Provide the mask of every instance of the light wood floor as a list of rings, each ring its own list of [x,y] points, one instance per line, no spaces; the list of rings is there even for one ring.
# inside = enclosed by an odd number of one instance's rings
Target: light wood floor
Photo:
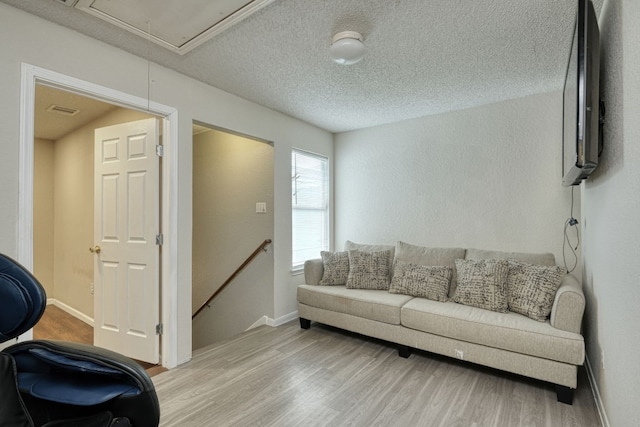
[[[63,310],[53,305],[48,304],[42,317],[34,327],[33,334],[33,339],[57,340],[87,344],[93,345],[93,327],[69,314]],[[144,362],[137,361],[147,372],[151,376],[167,370],[164,367]]]
[[[42,317],[35,326],[33,330],[33,335],[34,339],[45,339],[58,340],[88,344],[93,344],[93,327],[53,305],[48,304]]]
[[[314,323],[309,330],[301,330],[297,321],[276,328],[263,326],[244,333],[237,337],[196,351],[191,362],[153,377],[160,402],[162,426],[305,426],[575,426],[601,426],[590,388],[582,369],[572,407],[557,402],[553,385],[424,352],[414,352],[409,359],[400,358],[391,344]]]

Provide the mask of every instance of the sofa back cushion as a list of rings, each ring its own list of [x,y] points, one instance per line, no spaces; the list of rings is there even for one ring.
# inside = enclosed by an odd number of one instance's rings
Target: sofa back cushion
[[[551,253],[532,253],[508,252],[474,249],[470,248],[466,250],[466,256],[464,259],[470,260],[491,259],[515,259],[527,263],[535,265],[556,266],[556,261],[554,255]]]
[[[346,239],[344,246],[344,251],[357,250],[366,252],[377,251],[390,250],[393,258],[395,250],[395,245],[375,244],[366,244],[356,243]]]
[[[355,250],[364,252],[385,251],[390,251],[389,263],[388,268],[391,273],[393,269],[393,265],[395,250],[395,246],[391,245],[373,244],[363,244],[357,243],[347,240],[344,245],[344,251],[348,251]]]
[[[400,241],[396,243],[395,252],[395,259],[401,261],[414,264],[428,266],[444,266],[452,268],[452,276],[449,293],[449,297],[453,297],[457,281],[457,275],[455,265],[455,259],[465,259],[466,248],[439,248],[419,246]]]

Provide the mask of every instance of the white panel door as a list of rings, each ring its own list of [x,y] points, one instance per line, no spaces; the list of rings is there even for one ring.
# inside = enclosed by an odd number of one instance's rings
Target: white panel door
[[[95,142],[94,247],[90,249],[94,254],[94,344],[145,362],[159,363],[159,337],[156,333],[156,326],[159,322],[159,247],[156,243],[156,237],[159,232],[159,157],[155,154],[158,141],[158,119],[153,118],[144,120],[95,129]]]

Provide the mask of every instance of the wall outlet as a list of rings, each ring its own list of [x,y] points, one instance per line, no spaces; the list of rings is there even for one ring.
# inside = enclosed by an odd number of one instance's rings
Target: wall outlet
[[[464,352],[461,350],[456,349],[455,352],[456,358],[461,359],[459,360],[464,360]]]
[[[90,289],[91,295],[94,295],[94,283],[92,283],[94,282],[90,283]]]

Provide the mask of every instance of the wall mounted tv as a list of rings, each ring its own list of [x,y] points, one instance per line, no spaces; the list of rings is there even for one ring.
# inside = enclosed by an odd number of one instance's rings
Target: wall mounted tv
[[[564,107],[563,124],[563,173],[562,185],[567,186],[577,185],[594,171],[598,164],[598,158],[602,148],[602,138],[600,126],[604,121],[604,108],[599,99],[599,77],[600,73],[599,46],[599,32],[597,18],[591,0],[578,0],[578,6],[570,58],[567,69],[565,80],[563,102]]]

